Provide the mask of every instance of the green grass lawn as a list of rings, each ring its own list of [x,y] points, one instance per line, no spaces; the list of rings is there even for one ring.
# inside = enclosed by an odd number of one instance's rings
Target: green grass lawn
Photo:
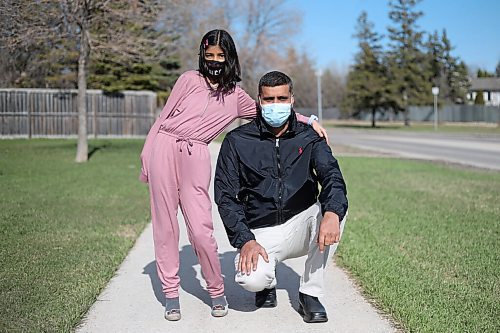
[[[409,332],[500,332],[500,173],[459,169],[425,162],[378,158],[341,158],[341,166],[347,181],[350,204],[350,213],[345,235],[339,250],[337,261],[348,270],[359,282],[366,295],[373,299],[378,306],[391,315]]]
[[[0,140],[0,332],[66,332],[75,327],[120,264],[149,219],[149,200],[146,186],[138,181],[141,140],[90,140],[90,151],[98,147],[87,164],[75,164],[76,140]]]
[[[423,162],[378,158],[342,157],[340,161],[348,185],[350,205],[350,216],[337,261],[355,276],[367,296],[411,332],[495,332],[499,330],[500,278],[500,203],[500,173],[459,169]],[[111,277],[140,232],[149,220],[149,204],[147,187],[137,181],[139,170],[139,154],[143,140],[99,140],[90,142],[91,148],[98,148],[86,164],[73,163],[76,146],[75,140],[0,140],[0,332],[72,331]]]
[[[328,121],[324,123],[326,127],[343,128],[360,129],[377,131],[381,130],[411,132],[424,132],[447,133],[482,134],[500,134],[500,127],[494,124],[482,125],[473,124],[471,125],[463,124],[443,123],[439,125],[435,132],[433,122],[422,123],[424,122],[412,122],[409,127],[404,125],[402,122],[377,122],[375,128],[372,128],[370,122],[337,122]]]

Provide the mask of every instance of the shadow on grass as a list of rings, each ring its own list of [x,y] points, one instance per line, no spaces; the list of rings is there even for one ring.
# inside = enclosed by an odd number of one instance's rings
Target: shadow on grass
[[[91,157],[98,151],[102,149],[104,149],[108,147],[110,145],[106,144],[104,144],[102,145],[93,147],[89,150],[88,155],[88,157],[89,161]]]
[[[224,279],[225,293],[230,309],[242,312],[252,312],[258,309],[254,304],[254,293],[247,291],[238,285],[234,280],[235,269],[234,260],[237,251],[229,251],[220,255],[221,267]],[[194,267],[199,264],[191,245],[184,245],[180,252],[180,263],[179,276],[181,280],[181,286],[183,290],[204,302],[207,306],[211,307],[211,302],[209,294],[202,285],[197,276],[197,272]],[[277,289],[285,289],[289,297],[290,306],[296,310],[298,309],[298,293],[300,277],[293,269],[283,263],[279,263],[276,268],[278,281]],[[152,261],[143,268],[143,274],[149,275],[154,293],[158,302],[165,306],[165,298],[160,281],[157,274],[156,266],[156,262]]]

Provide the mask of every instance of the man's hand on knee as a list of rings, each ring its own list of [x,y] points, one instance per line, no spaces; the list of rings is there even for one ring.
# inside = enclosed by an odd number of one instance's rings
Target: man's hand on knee
[[[323,254],[325,246],[333,245],[334,243],[338,243],[340,238],[340,223],[338,215],[332,212],[325,212],[324,216],[320,224],[319,232],[318,236],[319,250]]]
[[[244,244],[240,251],[240,255],[238,265],[238,271],[248,275],[250,275],[251,271],[255,271],[257,269],[257,265],[260,254],[266,262],[270,262],[269,261],[267,253],[263,247],[258,243],[254,240],[251,240]]]

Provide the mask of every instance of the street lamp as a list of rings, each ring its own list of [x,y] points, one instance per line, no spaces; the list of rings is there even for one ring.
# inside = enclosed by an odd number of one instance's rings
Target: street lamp
[[[319,69],[316,71],[317,81],[317,97],[318,113],[319,123],[322,124],[322,100],[321,83],[321,79],[322,73],[321,69]]]
[[[439,92],[439,87],[435,87],[437,86],[433,87],[432,88],[432,93],[434,96],[434,130],[437,130],[438,126],[438,116],[437,103],[437,99]]]

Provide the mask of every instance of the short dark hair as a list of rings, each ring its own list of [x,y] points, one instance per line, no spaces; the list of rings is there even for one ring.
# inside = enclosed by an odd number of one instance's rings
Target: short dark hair
[[[228,32],[224,30],[217,29],[208,32],[204,35],[200,43],[199,50],[199,72],[206,78],[208,75],[208,70],[205,59],[205,51],[208,46],[219,46],[224,51],[225,57],[225,66],[223,74],[218,80],[219,85],[217,91],[223,94],[231,93],[236,88],[236,82],[241,81],[241,70],[235,44],[232,38]]]
[[[291,78],[287,75],[281,72],[277,71],[271,71],[262,76],[259,82],[259,95],[263,94],[262,93],[262,87],[274,87],[284,85],[288,85],[289,87],[289,91],[292,95],[293,93],[293,84]]]

